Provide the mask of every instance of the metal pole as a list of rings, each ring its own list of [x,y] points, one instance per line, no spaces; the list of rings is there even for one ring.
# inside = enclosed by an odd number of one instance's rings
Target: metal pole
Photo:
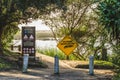
[[[54,64],[54,74],[59,74],[59,57],[56,55],[55,54],[54,61],[55,61]]]
[[[27,72],[28,64],[29,54],[24,54],[23,59],[23,72]]]
[[[89,73],[90,75],[94,75],[94,56],[91,55],[89,58]]]

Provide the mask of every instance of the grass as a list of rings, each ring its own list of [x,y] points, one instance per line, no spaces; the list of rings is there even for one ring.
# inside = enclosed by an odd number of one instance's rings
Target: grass
[[[94,61],[94,69],[115,69],[119,67],[110,62],[106,61],[100,61],[102,60],[98,61]],[[85,64],[80,64],[75,67],[77,68],[87,68],[88,70],[89,66],[89,62]]]
[[[53,57],[57,54],[60,60],[61,59],[65,59],[65,57],[64,53],[63,53],[59,50],[57,50],[53,48],[49,49],[37,49],[38,52],[49,56]]]
[[[4,70],[12,67],[12,65],[4,60],[2,59],[0,59],[0,70],[3,70],[4,68]]]
[[[120,73],[116,74],[113,78],[113,80],[120,80]]]
[[[53,57],[56,55],[58,55],[59,59],[61,60],[65,60],[66,59],[66,55],[60,50],[52,48],[50,49],[42,49],[38,48],[37,50],[39,54],[40,53]],[[69,55],[69,60],[78,60],[78,58],[72,54]]]
[[[110,69],[114,69],[119,67],[114,64],[110,62],[106,61],[94,61],[95,67],[96,68],[98,69],[101,68],[105,69],[103,68]]]
[[[55,48],[50,48],[52,49],[37,49],[38,52],[49,56],[53,57],[57,54],[59,58],[59,59],[64,60],[66,60],[66,56],[62,51],[54,49]],[[94,61],[94,68],[97,69],[114,69],[120,67],[118,66],[117,66],[114,64],[110,62],[106,61]],[[87,61],[84,61],[88,63],[77,65],[76,68],[87,68],[88,70],[89,66],[89,62]],[[73,55],[73,54],[70,54],[69,59],[70,60],[80,60]]]
[[[12,52],[8,50],[4,50],[4,54],[0,57],[0,71],[8,70],[13,69],[22,69],[22,67],[23,61],[22,63],[23,60],[22,55],[20,53],[16,52]],[[45,63],[38,61],[29,61],[28,67],[31,68],[32,66],[32,68],[36,67],[43,68],[47,68],[47,65]]]
[[[11,52],[8,50],[4,50],[4,54],[1,56],[0,61],[0,70],[4,70],[14,68],[18,68],[17,63],[16,61],[19,55],[18,53]]]

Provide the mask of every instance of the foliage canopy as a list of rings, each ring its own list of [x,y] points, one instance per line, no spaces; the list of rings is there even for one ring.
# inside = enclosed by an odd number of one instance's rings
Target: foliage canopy
[[[20,23],[24,23],[22,22],[26,23],[29,22],[29,18],[35,19],[39,17],[40,14],[49,14],[49,12],[46,7],[50,4],[54,4],[57,5],[58,9],[61,5],[58,1],[62,2],[61,1],[63,0],[0,0],[0,48],[1,54],[3,49],[8,43],[9,42],[10,42],[13,37],[13,35],[19,30],[18,28],[18,24]]]
[[[110,33],[110,38],[112,39],[116,39],[118,44],[119,42],[120,44],[120,17],[119,12],[120,14],[120,1],[118,0],[102,0],[99,4],[98,6],[99,16],[100,23],[105,26],[105,27],[108,31],[109,35]]]

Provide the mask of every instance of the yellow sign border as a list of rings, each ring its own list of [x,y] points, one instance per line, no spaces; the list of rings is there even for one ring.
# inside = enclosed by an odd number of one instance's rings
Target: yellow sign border
[[[69,35],[65,36],[63,39],[61,39],[61,41],[59,41],[59,43],[57,44],[57,46],[62,52],[65,53],[67,56],[73,52],[73,50],[75,50],[75,48],[77,48],[78,44],[71,36],[68,36]],[[66,47],[71,47],[71,46],[74,46],[72,47],[72,50],[69,51],[67,52],[67,51],[65,51],[63,47],[65,47],[65,45],[61,45],[62,42],[64,42],[64,40],[69,39],[71,40],[70,42],[69,41],[65,41],[65,42],[69,42],[70,44],[73,44],[74,43],[74,45],[70,45]],[[68,48],[68,50],[70,49]],[[67,43],[67,44],[69,44]],[[71,41],[72,41],[72,42]],[[70,42],[71,42],[71,43]]]

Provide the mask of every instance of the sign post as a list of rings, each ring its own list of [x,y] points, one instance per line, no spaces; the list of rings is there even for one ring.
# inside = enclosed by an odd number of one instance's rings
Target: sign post
[[[72,38],[71,36],[65,36],[57,45],[58,48],[63,51],[66,55],[67,56],[69,56],[70,52],[71,54],[73,50],[78,46],[77,42],[73,39]],[[55,74],[58,74],[59,72],[59,59],[57,55],[55,57],[55,69],[54,70]]]
[[[27,26],[29,27],[25,26],[27,27],[22,27],[22,48],[23,62],[23,72],[27,72],[28,62],[29,62],[29,58],[35,59],[35,51],[36,53],[35,46],[35,27],[31,27]]]
[[[36,49],[35,48],[35,27],[31,27],[27,26],[29,27],[25,26],[27,27],[22,27],[22,55],[27,54],[29,54],[30,59],[31,58],[35,58]]]

